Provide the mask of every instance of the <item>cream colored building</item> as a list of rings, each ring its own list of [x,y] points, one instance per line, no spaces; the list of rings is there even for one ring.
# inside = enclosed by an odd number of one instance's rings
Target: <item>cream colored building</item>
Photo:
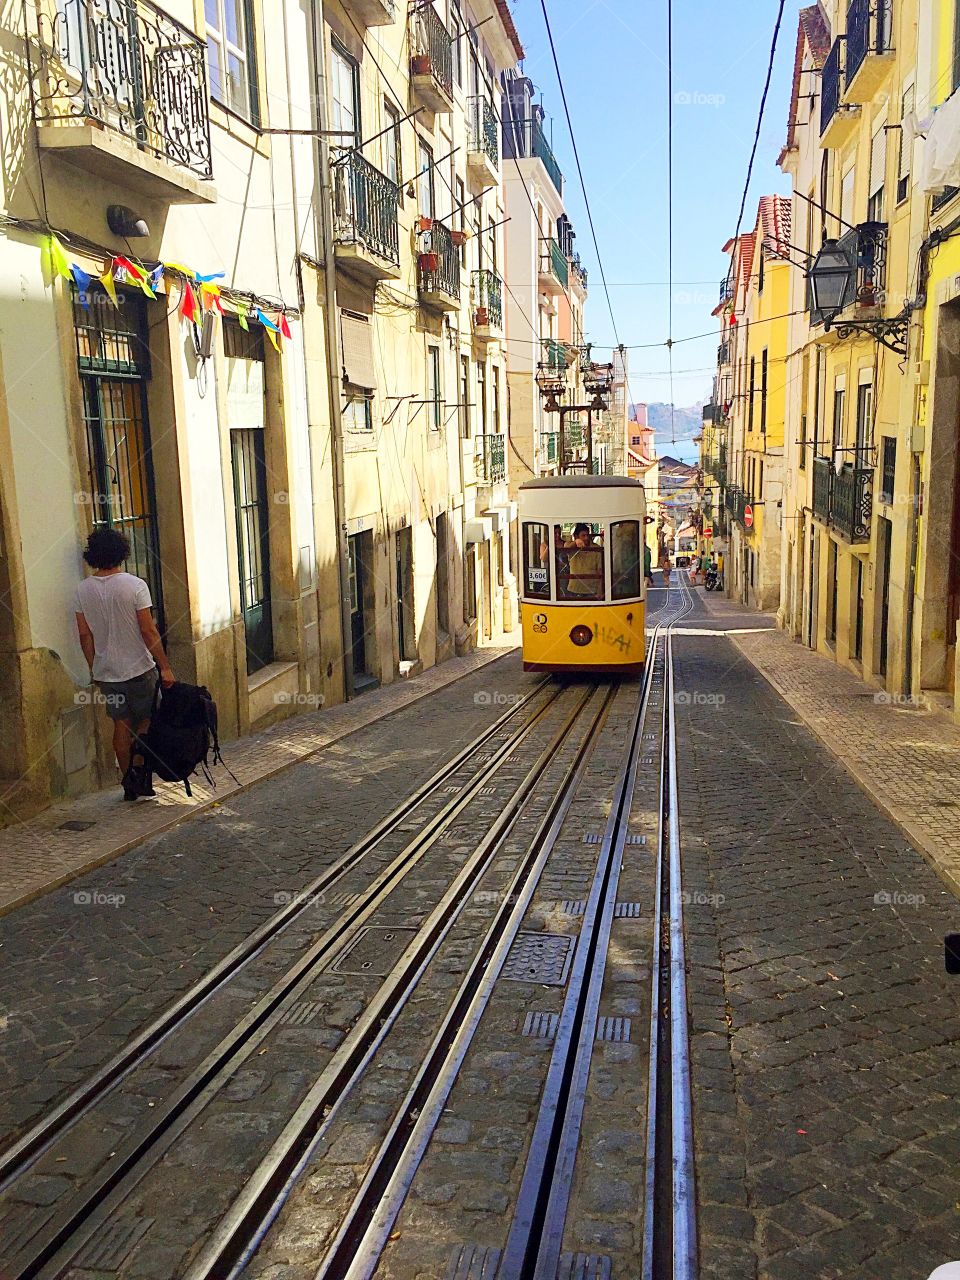
[[[5,152],[0,317],[0,584],[0,795],[2,820],[112,780],[107,721],[91,690],[72,615],[83,539],[97,522],[124,528],[135,546],[129,568],[148,580],[173,668],[179,677],[211,688],[227,739],[299,711],[311,714],[368,683],[385,683],[513,628],[515,618],[506,442],[507,393],[501,277],[504,259],[498,83],[523,52],[507,9],[492,0],[401,8],[391,0],[243,6],[239,28],[221,1],[134,5],[130,23],[90,0],[28,0],[2,18],[12,92],[0,107]]]

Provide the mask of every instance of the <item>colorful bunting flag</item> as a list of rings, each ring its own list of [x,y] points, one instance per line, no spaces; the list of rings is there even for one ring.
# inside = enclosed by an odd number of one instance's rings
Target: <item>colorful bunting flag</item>
[[[280,347],[276,331],[273,326],[267,326],[267,335],[272,344],[277,351],[280,352]]]
[[[236,313],[240,327],[245,331],[249,332],[249,326],[247,320],[247,304],[238,302],[236,305]]]
[[[64,249],[60,241],[55,235],[51,235],[49,249],[52,269],[60,276],[68,280],[72,279],[71,267]]]
[[[85,309],[90,307],[90,288],[93,277],[75,263],[70,268],[73,280],[76,286],[81,304]]]
[[[163,263],[157,265],[150,274],[149,279],[149,283],[151,288],[155,294],[159,291],[163,281],[164,271]]]
[[[196,322],[199,312],[196,296],[192,287],[189,281],[185,279],[183,287],[183,295],[180,307],[180,313],[182,317],[192,322]]]
[[[118,307],[118,302],[116,288],[113,273],[113,262],[111,261],[100,277],[100,281],[115,307]]]
[[[121,268],[132,281],[140,286],[145,295],[152,299],[156,297],[149,281],[146,269],[134,263],[125,257],[121,256],[116,256],[113,261],[114,269]]]
[[[292,339],[292,335],[286,316],[286,312],[281,312],[279,318],[279,330],[283,337],[287,339]]]
[[[280,332],[279,326],[268,319],[261,309],[256,308],[256,317],[259,321],[269,332],[276,333]]]
[[[221,271],[205,275],[198,273],[193,273],[197,281],[202,284],[208,284],[211,282],[225,277],[225,272]]]

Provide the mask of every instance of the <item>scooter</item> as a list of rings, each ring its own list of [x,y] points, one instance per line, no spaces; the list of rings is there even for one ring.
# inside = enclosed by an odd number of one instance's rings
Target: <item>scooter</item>
[[[711,591],[722,589],[722,579],[719,571],[716,567],[712,566],[706,570],[704,583],[706,590]]]

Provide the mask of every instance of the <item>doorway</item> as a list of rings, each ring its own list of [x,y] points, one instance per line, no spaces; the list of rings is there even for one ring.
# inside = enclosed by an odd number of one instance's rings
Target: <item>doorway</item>
[[[269,556],[269,520],[263,428],[243,428],[230,431],[237,529],[241,611],[244,625],[248,675],[257,671],[274,661]]]
[[[412,530],[408,527],[398,531],[395,536],[396,581],[397,631],[398,635],[398,656],[400,662],[414,661],[416,657],[413,618],[413,581]]]
[[[351,659],[353,671],[355,692],[361,692],[378,684],[375,672],[370,669],[370,660],[373,656],[368,645],[368,636],[373,607],[372,586],[373,533],[368,531],[348,536],[349,580],[351,623]]]
[[[890,570],[892,535],[892,523],[886,517],[879,517],[878,525],[877,573],[878,577],[877,607],[878,611],[877,626],[878,636],[876,670],[879,676],[887,676],[888,659]]]
[[[854,623],[853,650],[852,656],[858,661],[862,662],[863,652],[864,606],[864,560],[859,556],[854,556],[854,564],[853,583],[855,607]]]
[[[436,573],[437,619],[438,631],[445,635],[450,635],[449,602],[449,572],[448,561],[449,551],[447,514],[441,511],[436,518],[436,550],[437,566]]]

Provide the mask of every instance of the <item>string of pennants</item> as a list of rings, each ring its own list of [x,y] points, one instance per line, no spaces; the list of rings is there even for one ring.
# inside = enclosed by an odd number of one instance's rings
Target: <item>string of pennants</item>
[[[119,306],[116,286],[118,278],[138,287],[150,300],[166,292],[165,278],[175,275],[181,279],[182,295],[178,309],[180,316],[194,325],[200,323],[204,312],[212,311],[218,314],[235,316],[241,328],[249,332],[250,321],[262,326],[275,349],[280,350],[280,338],[290,340],[292,336],[285,310],[277,311],[275,319],[271,319],[255,302],[231,296],[223,291],[217,281],[223,279],[225,272],[217,272],[204,275],[180,263],[164,261],[149,269],[119,254],[108,258],[101,274],[97,277],[70,260],[64,247],[56,235],[50,235],[48,248],[52,270],[61,277],[76,284],[82,306],[88,307],[91,286],[99,283],[114,306]]]

